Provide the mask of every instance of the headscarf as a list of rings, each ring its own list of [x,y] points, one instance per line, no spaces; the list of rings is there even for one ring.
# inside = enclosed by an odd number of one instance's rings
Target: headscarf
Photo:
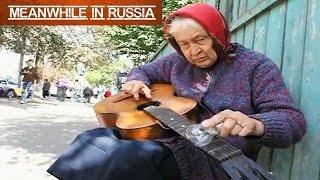
[[[169,41],[172,46],[180,53],[182,52],[179,47],[174,38],[169,38],[171,37],[169,33],[170,24],[174,18],[179,17],[183,17],[190,18],[194,20],[204,27],[204,28],[211,36],[211,37],[215,39],[216,43],[220,45],[227,55],[231,48],[230,37],[230,32],[223,16],[216,8],[206,3],[197,3],[195,4],[190,4],[178,9],[172,13],[165,19],[164,24],[164,35]]]

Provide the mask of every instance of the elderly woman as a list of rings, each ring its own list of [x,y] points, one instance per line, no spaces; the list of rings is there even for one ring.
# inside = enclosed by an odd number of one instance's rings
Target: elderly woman
[[[280,71],[272,61],[264,55],[245,48],[241,44],[230,44],[230,33],[222,15],[213,7],[207,4],[200,3],[186,6],[172,13],[165,21],[165,35],[177,52],[171,54],[161,59],[134,69],[129,73],[127,81],[123,86],[122,90],[133,95],[137,100],[142,92],[147,98],[151,98],[150,83],[167,82],[173,85],[177,95],[191,98],[197,101],[200,109],[200,118],[202,126],[215,126],[220,123],[220,135],[233,145],[238,148],[247,156],[255,160],[262,145],[270,147],[285,148],[299,141],[306,132],[306,123],[302,113],[296,107],[283,81]],[[116,130],[100,128],[79,134],[78,139],[89,140],[93,143],[99,138],[104,137],[106,141],[100,144],[104,149],[103,155],[92,155],[104,160],[95,160],[95,166],[80,169],[77,173],[85,174],[87,169],[91,170],[90,180],[95,175],[99,174],[101,179],[147,179],[190,179],[194,180],[229,179],[218,164],[214,164],[206,154],[195,147],[185,139],[177,137],[152,141],[134,141],[122,140]],[[66,161],[68,166],[74,165],[72,161]]]

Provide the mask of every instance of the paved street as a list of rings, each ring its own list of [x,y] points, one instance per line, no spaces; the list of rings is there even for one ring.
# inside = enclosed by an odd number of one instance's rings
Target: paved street
[[[99,126],[93,110],[93,104],[87,104],[68,102],[63,103],[58,102],[53,99],[45,101],[37,98],[26,104],[19,104],[18,99],[9,100],[6,98],[0,98],[0,180],[48,180],[57,179],[47,174],[46,170],[54,161],[57,157],[75,137],[76,134],[84,130]]]

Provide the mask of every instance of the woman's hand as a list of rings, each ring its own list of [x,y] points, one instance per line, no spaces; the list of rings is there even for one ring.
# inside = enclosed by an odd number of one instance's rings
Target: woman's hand
[[[220,136],[225,137],[230,135],[235,136],[237,135],[242,137],[251,135],[256,136],[262,136],[264,133],[264,126],[262,122],[252,118],[238,111],[226,110],[223,111],[215,115],[209,119],[205,120],[201,123],[203,127],[217,126],[220,130]]]
[[[150,99],[151,97],[151,92],[150,88],[141,81],[135,80],[131,80],[122,85],[121,91],[123,91],[134,96],[135,100],[138,100],[139,98],[139,93],[143,93],[146,97]]]

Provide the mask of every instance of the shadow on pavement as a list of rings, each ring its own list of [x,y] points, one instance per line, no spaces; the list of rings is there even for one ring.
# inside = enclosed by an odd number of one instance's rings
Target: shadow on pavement
[[[58,102],[53,98],[46,100],[41,100],[36,96],[32,101],[26,104],[20,104],[20,99],[16,98],[11,99],[5,98],[0,98],[0,174],[0,179],[42,179],[51,180],[55,179],[48,174],[46,170],[62,153],[75,138],[79,133],[92,128],[100,127],[93,111],[92,106],[72,102],[68,101],[64,103]]]
[[[39,104],[35,102],[32,99],[32,101],[25,104],[20,104],[20,99],[16,98],[13,98],[9,100],[8,98],[0,98],[0,105],[2,106],[6,106],[18,108],[23,110],[27,109],[36,108],[40,105]]]
[[[93,128],[100,126],[93,121],[80,121],[84,117],[78,116],[69,116],[64,115],[64,118],[69,120],[66,122],[61,122],[54,121],[58,118],[54,116],[50,117],[35,117],[34,119],[39,119],[44,118],[47,120],[35,121],[24,121],[12,119],[6,119],[12,123],[0,126],[0,146],[3,146],[15,148],[22,148],[26,150],[30,153],[39,153],[60,154],[66,147],[75,138],[77,134],[85,130]],[[32,119],[30,117],[27,119]]]

